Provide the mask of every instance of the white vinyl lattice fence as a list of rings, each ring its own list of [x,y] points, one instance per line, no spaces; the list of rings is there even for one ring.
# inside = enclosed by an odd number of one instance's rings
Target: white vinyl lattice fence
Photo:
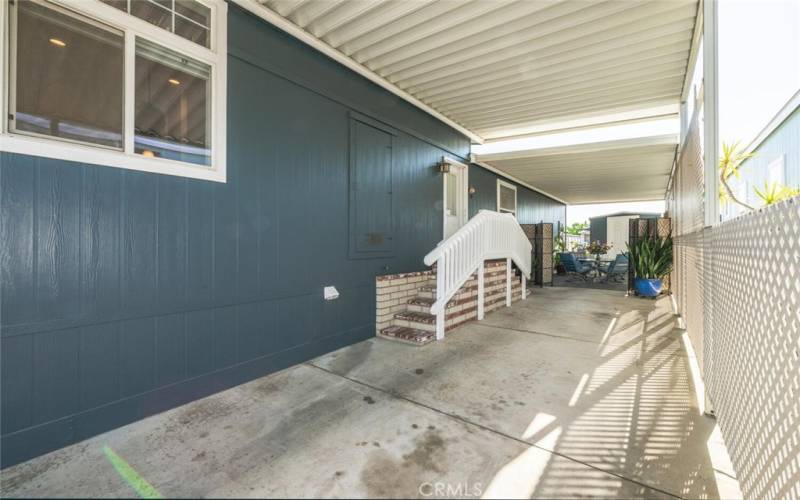
[[[710,228],[703,228],[705,188],[699,123],[695,115],[682,146],[667,201],[668,211],[673,220],[675,266],[672,289],[679,313],[695,351],[708,398],[715,413],[744,495],[751,499],[800,499],[800,198],[770,206]]]
[[[749,498],[800,498],[800,198],[795,198],[704,230],[702,237],[703,268],[701,282],[703,301],[703,369],[706,386],[744,494]],[[693,318],[686,323],[690,329],[699,318]]]

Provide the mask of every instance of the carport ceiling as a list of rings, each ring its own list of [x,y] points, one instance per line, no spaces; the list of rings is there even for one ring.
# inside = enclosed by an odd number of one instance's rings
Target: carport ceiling
[[[595,0],[276,0],[236,0],[289,32],[293,27],[326,47],[328,54],[349,59],[350,66],[419,105],[426,106],[464,128],[475,141],[505,137],[531,124],[609,113],[619,110],[677,103],[682,90],[698,6],[698,0]]]
[[[582,145],[493,154],[479,155],[476,159],[481,162],[506,173],[570,204],[598,203],[628,201],[660,200],[664,197],[676,149],[677,136],[673,135],[621,140]]]

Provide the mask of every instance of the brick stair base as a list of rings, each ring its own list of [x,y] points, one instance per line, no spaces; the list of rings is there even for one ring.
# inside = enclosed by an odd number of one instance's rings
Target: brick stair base
[[[390,303],[393,310],[388,318],[384,313],[379,318],[385,326],[379,327],[377,336],[418,346],[427,344],[435,339],[436,317],[429,313],[436,297],[435,270],[392,277],[379,277],[378,300]],[[445,307],[445,332],[450,331],[466,323],[477,319],[477,278],[474,274],[450,300]],[[487,262],[484,277],[484,288],[485,292],[484,307],[485,315],[506,305],[506,276],[505,261]],[[521,299],[521,281],[515,276],[512,285],[512,303]],[[387,283],[387,279],[395,280]]]

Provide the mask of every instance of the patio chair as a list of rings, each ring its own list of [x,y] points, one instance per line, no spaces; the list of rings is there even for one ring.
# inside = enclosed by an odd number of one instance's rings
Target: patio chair
[[[611,278],[615,282],[622,279],[628,271],[628,257],[624,254],[618,254],[614,261],[610,262],[607,266],[598,268],[601,274],[605,274],[605,278],[603,281],[607,283]]]
[[[560,258],[560,262],[564,265],[565,269],[569,275],[576,276],[585,281],[588,279],[588,274],[593,271],[593,267],[589,265],[585,265],[576,258],[574,254],[566,252],[559,253]]]

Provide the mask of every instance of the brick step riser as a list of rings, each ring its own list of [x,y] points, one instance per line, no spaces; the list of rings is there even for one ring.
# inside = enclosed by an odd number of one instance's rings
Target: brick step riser
[[[471,307],[466,309],[462,312],[451,313],[446,316],[446,331],[469,321],[477,319],[477,302]],[[395,318],[392,323],[393,326],[403,326],[431,332],[435,332],[435,324],[432,324],[410,320]],[[505,294],[501,296],[492,298],[486,301],[484,308],[484,313],[487,314],[505,306]],[[512,303],[521,300],[521,291],[512,293]]]
[[[449,312],[459,307],[470,306],[477,307],[477,293],[462,297],[456,296],[449,303],[445,311]],[[499,298],[505,298],[506,293],[505,284],[500,288],[487,292],[485,299],[486,303]],[[430,313],[430,306],[426,305],[409,303],[407,306],[408,311],[424,313]],[[521,284],[517,283],[512,285],[512,296],[521,295]],[[454,300],[458,304],[451,305]]]
[[[471,296],[477,296],[477,281],[473,287],[462,288],[451,300],[459,300]],[[484,284],[484,288],[487,293],[491,293],[493,291],[493,287],[500,287],[505,291],[505,277],[504,279],[493,282],[486,281]],[[417,292],[416,296],[420,298],[431,299],[435,299],[436,295],[435,291],[421,291],[423,290]],[[512,279],[512,288],[521,288],[521,281],[517,279]]]

